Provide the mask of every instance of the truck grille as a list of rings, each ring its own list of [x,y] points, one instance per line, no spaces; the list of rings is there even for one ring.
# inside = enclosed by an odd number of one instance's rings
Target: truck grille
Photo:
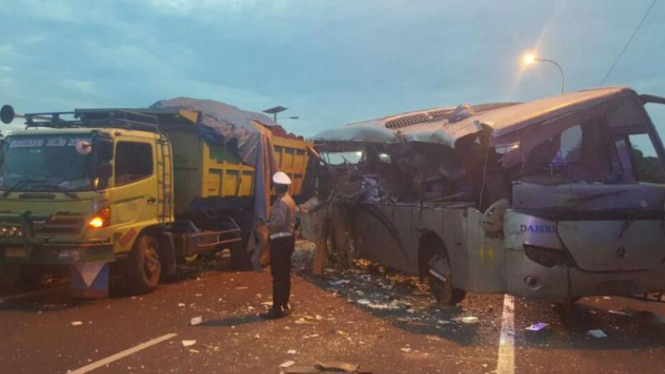
[[[36,234],[79,234],[83,227],[84,221],[83,216],[77,215],[64,215],[56,214],[46,221],[34,221],[33,224],[34,230]]]

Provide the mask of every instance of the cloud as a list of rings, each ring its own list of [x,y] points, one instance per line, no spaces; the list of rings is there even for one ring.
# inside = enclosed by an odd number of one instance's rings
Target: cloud
[[[77,16],[77,14],[80,9],[81,2],[58,0],[21,0],[18,8],[36,18],[53,21],[66,22],[80,22],[84,20]]]
[[[98,92],[96,85],[94,82],[82,80],[64,80],[61,82],[61,86],[66,89],[72,91],[76,93],[91,94],[97,94]]]
[[[640,0],[646,4],[600,4],[592,0],[548,1],[538,4],[524,0],[498,4],[488,1],[337,0],[333,1],[255,0],[47,0],[16,0],[20,6],[0,8],[2,40],[0,44],[0,103],[9,102],[24,111],[58,110],[95,106],[146,106],[159,99],[181,96],[216,99],[255,111],[282,104],[302,120],[285,122],[287,129],[310,135],[323,128],[420,108],[469,102],[528,100],[557,93],[560,79],[553,66],[539,65],[519,76],[518,57],[524,50],[538,46],[543,55],[558,61],[565,69],[567,91],[597,85],[651,0]],[[664,95],[662,62],[665,55],[664,23],[656,21],[665,17],[665,7],[657,6],[611,77],[610,84],[623,83]]]

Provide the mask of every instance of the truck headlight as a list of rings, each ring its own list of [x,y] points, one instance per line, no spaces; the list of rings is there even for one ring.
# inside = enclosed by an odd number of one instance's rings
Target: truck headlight
[[[4,226],[0,228],[0,237],[22,237],[23,233],[20,227],[14,226]]]
[[[88,221],[87,227],[93,229],[97,229],[110,226],[111,212],[109,206],[101,209],[90,218]]]

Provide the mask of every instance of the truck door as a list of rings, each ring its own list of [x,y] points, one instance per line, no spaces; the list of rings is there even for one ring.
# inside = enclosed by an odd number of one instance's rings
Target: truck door
[[[636,98],[630,97],[594,119],[575,124],[572,122],[559,133],[547,139],[529,154],[522,168],[530,174],[519,179],[513,189],[513,207],[531,217],[519,226],[527,238],[527,254],[532,260],[545,258],[547,250],[567,251],[571,263],[586,271],[629,271],[642,270],[660,266],[665,259],[665,180],[663,147],[651,121]],[[558,248],[536,248],[545,252],[530,256],[528,246],[540,247],[542,243]],[[543,240],[553,234],[560,240]]]
[[[138,140],[119,140],[116,145],[114,172],[114,187],[112,191],[112,223],[117,226],[116,251],[123,252],[129,251],[134,240],[144,227],[158,223],[158,183],[155,162],[156,156],[154,142]]]

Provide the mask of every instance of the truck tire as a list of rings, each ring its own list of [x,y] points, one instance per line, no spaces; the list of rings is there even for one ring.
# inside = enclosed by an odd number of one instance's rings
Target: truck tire
[[[26,291],[32,291],[37,290],[43,287],[46,282],[49,275],[45,267],[37,265],[24,265],[19,267],[20,274],[16,280],[16,284],[21,290]]]
[[[194,255],[187,256],[183,256],[184,263],[185,263],[189,264],[194,262],[198,259],[199,255],[197,254],[192,254]]]
[[[156,288],[159,282],[161,274],[161,264],[159,256],[159,245],[157,240],[149,234],[142,234],[135,242],[126,264],[126,278],[129,292],[133,294],[144,294],[150,292]]]
[[[21,273],[21,269],[20,265],[0,265],[0,289],[9,289],[18,285],[19,281],[18,281]]]
[[[251,270],[253,269],[252,260],[251,261],[252,254],[246,250],[244,245],[242,244],[243,242],[233,244],[230,248],[232,265],[234,269],[244,271]]]

